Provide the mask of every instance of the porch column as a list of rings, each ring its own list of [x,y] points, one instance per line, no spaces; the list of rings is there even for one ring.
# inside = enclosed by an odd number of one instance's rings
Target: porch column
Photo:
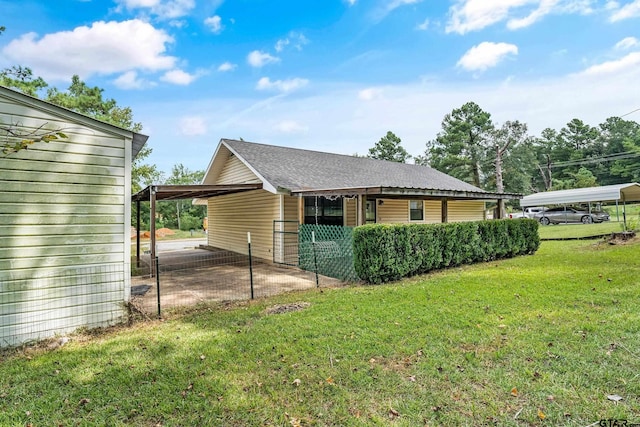
[[[362,225],[366,224],[366,203],[367,199],[366,195],[358,195],[357,198],[357,207],[356,222],[356,226]]]
[[[300,224],[304,224],[304,196],[298,196],[298,223]]]
[[[497,206],[496,213],[497,218],[494,219],[501,219],[505,217],[504,212],[506,212],[505,207],[504,199],[498,199],[497,202]]]
[[[444,198],[441,201],[441,222],[443,223],[447,223],[448,221],[448,199]]]

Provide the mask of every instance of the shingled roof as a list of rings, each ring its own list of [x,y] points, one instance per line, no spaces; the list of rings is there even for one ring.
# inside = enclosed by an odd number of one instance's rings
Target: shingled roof
[[[346,194],[359,192],[368,194],[383,193],[387,194],[394,189],[403,193],[415,193],[419,191],[431,190],[427,195],[440,195],[445,192],[452,197],[451,192],[468,197],[487,198],[496,198],[496,193],[488,192],[429,167],[381,160],[263,144],[236,140],[224,139],[220,143],[225,146],[261,178],[265,184],[278,190],[301,194],[307,194],[327,192],[340,192]],[[519,198],[520,195],[505,195],[498,198]]]

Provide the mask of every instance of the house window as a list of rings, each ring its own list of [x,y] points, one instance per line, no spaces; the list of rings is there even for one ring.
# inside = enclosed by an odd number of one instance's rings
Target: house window
[[[343,199],[340,197],[334,200],[331,200],[324,197],[304,197],[304,223],[307,224],[330,225],[343,225]]]
[[[376,204],[377,200],[367,200],[366,203],[366,222],[367,224],[376,222]]]
[[[412,200],[408,203],[410,203],[410,220],[413,221],[422,221],[424,218],[423,201],[421,200]]]

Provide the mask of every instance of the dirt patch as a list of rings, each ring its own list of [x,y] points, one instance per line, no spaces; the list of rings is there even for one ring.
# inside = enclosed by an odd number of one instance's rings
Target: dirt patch
[[[638,241],[637,237],[635,232],[631,231],[621,232],[611,233],[611,235],[604,240],[611,245],[616,245],[634,243]]]
[[[280,314],[289,312],[293,312],[302,310],[310,306],[311,304],[307,302],[296,302],[294,303],[277,305],[267,308],[265,311],[266,314]]]

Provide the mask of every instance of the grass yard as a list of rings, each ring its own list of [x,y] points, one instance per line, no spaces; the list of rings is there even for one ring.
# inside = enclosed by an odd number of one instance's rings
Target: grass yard
[[[541,239],[559,239],[584,238],[594,236],[600,236],[623,231],[623,224],[613,221],[589,224],[573,224],[539,225],[538,232]]]
[[[608,418],[640,423],[640,242],[630,244],[611,245],[586,241],[543,242],[537,255],[443,271],[391,284],[295,293],[250,303],[205,307],[167,319],[73,337],[68,344],[56,350],[29,349],[0,355],[0,426],[88,425],[185,426],[366,426],[373,425],[418,426],[492,425],[509,426],[587,426]],[[308,303],[302,310],[271,314],[266,310],[278,304]]]

